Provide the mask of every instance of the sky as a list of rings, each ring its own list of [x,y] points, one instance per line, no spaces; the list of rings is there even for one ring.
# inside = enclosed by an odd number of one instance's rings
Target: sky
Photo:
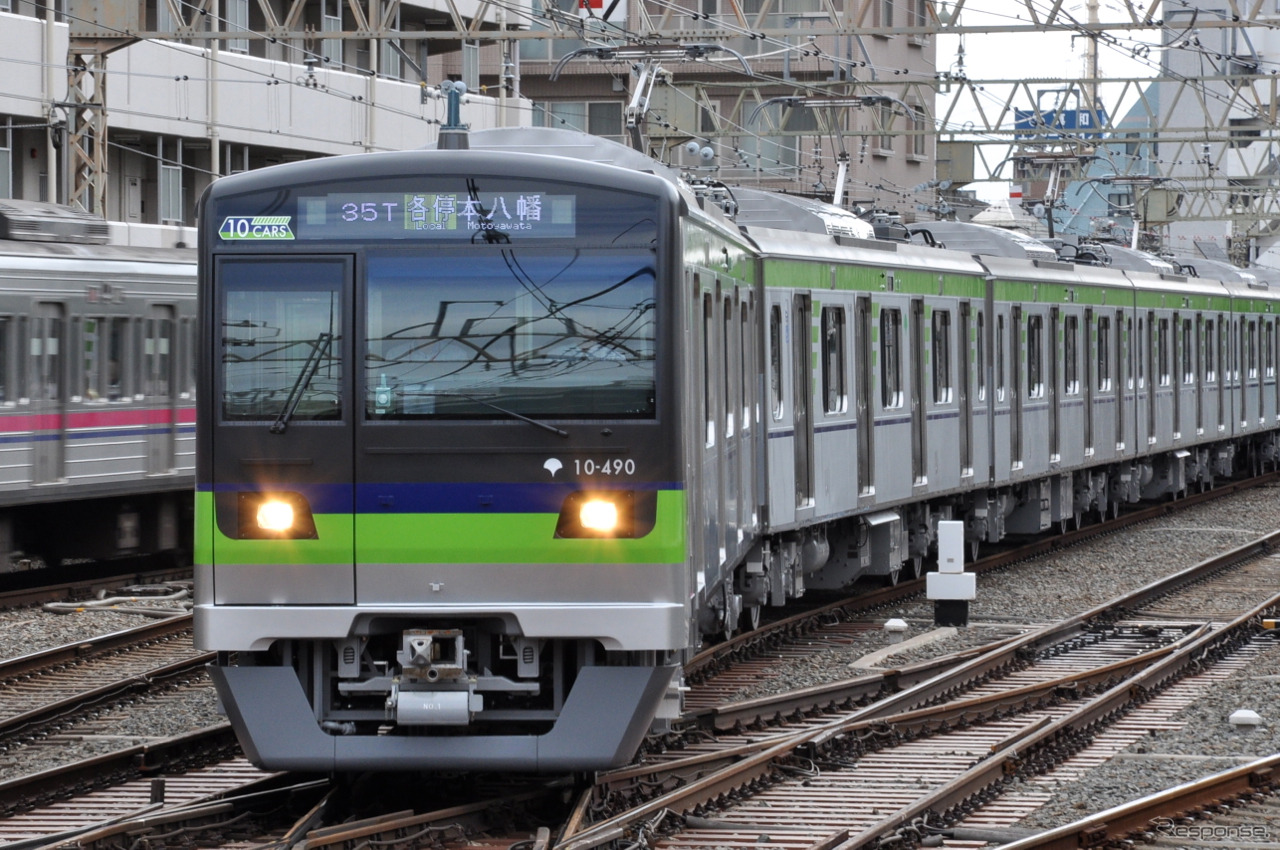
[[[963,69],[970,80],[1049,79],[1078,79],[1084,72],[1088,39],[1068,33],[1020,34],[996,34],[987,35],[939,36],[937,42],[937,61],[939,70],[948,69],[955,73],[960,67],[960,48],[963,43]],[[1099,47],[1099,65],[1101,77],[1151,77],[1158,62],[1159,52],[1151,48],[1147,61],[1134,57],[1134,52],[1142,53],[1141,46],[1155,44],[1159,34],[1153,30],[1130,34],[1118,33],[1118,43]],[[1005,25],[1015,22],[1024,5],[1003,0],[968,0],[959,23],[966,26]],[[972,186],[982,200],[991,201],[1008,197],[1009,183],[977,183]],[[1088,13],[1084,2],[1066,2],[1062,7],[1076,19],[1085,21]],[[1102,0],[1101,20],[1119,20],[1123,14],[1109,7],[1109,0]],[[1116,96],[1108,98],[1104,90],[1103,100],[1109,107]],[[941,94],[937,112],[945,111]],[[995,102],[1002,101],[1005,97],[992,95]],[[1032,104],[1016,104],[1028,109]],[[964,119],[963,113],[957,113],[957,118]],[[1128,106],[1121,103],[1121,112]]]

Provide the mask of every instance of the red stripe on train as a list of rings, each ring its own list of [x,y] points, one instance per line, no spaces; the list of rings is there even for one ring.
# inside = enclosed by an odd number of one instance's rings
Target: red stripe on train
[[[182,407],[175,411],[170,408],[90,411],[79,411],[65,414],[65,428],[72,429],[141,426],[195,423],[195,407]],[[63,428],[63,414],[36,414],[0,415],[0,433],[8,433],[55,430]]]

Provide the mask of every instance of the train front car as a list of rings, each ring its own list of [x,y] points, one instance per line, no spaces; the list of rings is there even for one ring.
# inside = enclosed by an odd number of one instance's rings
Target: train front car
[[[253,762],[273,770],[455,769],[592,770],[629,760],[662,705],[693,630],[674,358],[678,345],[679,196],[671,181],[631,170],[552,156],[464,150],[359,155],[287,165],[221,179],[201,202],[201,302],[203,333],[199,416],[196,645],[221,652],[211,675],[243,746]]]

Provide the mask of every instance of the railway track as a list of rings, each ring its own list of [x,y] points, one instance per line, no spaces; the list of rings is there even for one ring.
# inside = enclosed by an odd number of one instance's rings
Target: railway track
[[[624,790],[627,784],[644,785],[656,770],[675,765],[671,785],[689,786],[724,771],[729,763],[755,760],[785,744],[796,744],[798,755],[773,752],[767,763],[780,765],[781,772],[795,774],[798,764],[832,757],[826,752],[829,742],[862,736],[869,740],[884,737],[883,729],[893,729],[889,737],[902,736],[906,744],[921,747],[937,737],[937,729],[948,724],[968,725],[972,737],[955,745],[959,761],[977,765],[990,760],[992,746],[1016,747],[1042,734],[1044,724],[1057,723],[1071,708],[1071,702],[1096,698],[1138,670],[1146,657],[1181,655],[1190,643],[1223,629],[1212,622],[1231,606],[1208,617],[1193,618],[1169,603],[1157,601],[1165,591],[1150,591],[1146,599],[1104,614],[1095,613],[1091,626],[1083,619],[1056,636],[1043,634],[1035,638],[1021,628],[1008,628],[994,646],[968,650],[960,655],[902,666],[863,677],[862,691],[852,695],[839,692],[849,684],[842,682],[816,689],[820,694],[788,694],[773,701],[756,699],[757,706],[716,704],[713,700],[689,717],[689,728],[695,731],[694,743],[683,744],[681,750],[649,753],[650,762],[635,768],[638,777],[630,780],[621,773],[603,776],[595,790],[616,799],[653,799],[652,790],[641,793]],[[167,765],[158,771],[153,767],[125,781],[137,783],[125,797],[125,811],[95,813],[100,820],[115,820],[112,830],[132,829],[131,836],[144,835],[147,829],[140,822],[166,823],[170,809],[178,814],[204,806],[234,810],[233,799],[256,791],[237,791],[234,781],[207,799],[183,799],[180,783],[170,784]],[[419,828],[429,843],[442,844],[466,834],[467,841],[487,846],[482,836],[504,820],[498,815],[488,821],[484,811],[502,812],[502,805],[475,804],[477,811],[464,831],[452,833],[443,812],[453,812],[457,805],[424,812],[425,806],[415,806],[412,811],[372,818],[365,826],[369,836],[402,835]],[[784,623],[771,638],[750,637],[741,642],[767,648],[763,652],[724,645],[694,660],[704,664],[710,658],[721,656],[711,664],[703,682],[728,681],[735,675],[730,665],[755,653],[763,671],[776,662],[766,656],[777,651],[777,640],[790,641],[799,657],[822,646],[822,630],[805,632],[810,627]],[[732,846],[737,839],[725,842],[724,816],[714,807],[741,793],[730,783],[725,792],[715,794],[716,804],[700,803],[688,813],[677,815],[678,808],[669,808],[663,817],[666,827],[651,825],[656,815],[634,827],[617,827],[615,836],[656,842],[655,829],[668,833],[671,848],[683,846],[671,830],[671,823],[688,821],[707,827],[707,840],[715,839],[717,846]],[[923,590],[906,585],[885,589],[886,597],[849,601],[828,611],[811,611],[792,619],[826,626],[848,639],[867,627],[861,612],[876,611],[910,595],[919,595]],[[211,846],[258,846],[282,842],[284,836],[310,836],[332,811],[316,813],[304,826],[301,820],[277,819],[261,829],[241,829],[234,838],[212,826],[208,834],[222,837],[205,841]],[[600,823],[615,816],[603,807],[593,810],[592,795],[583,795],[573,815],[546,823],[564,823],[563,829],[547,834],[543,846],[590,847]],[[1034,720],[1014,716],[986,717],[982,705],[998,705],[1008,691],[986,694],[996,675],[1022,676],[1022,702],[1046,714]],[[1182,584],[1202,587],[1208,598],[1221,601],[1225,595],[1204,583],[1205,578],[1179,578]],[[708,744],[696,740],[697,735],[722,738],[730,755],[700,749]],[[161,805],[149,802],[158,778],[172,791]],[[885,783],[895,776],[900,786],[904,766],[892,759],[886,761]],[[787,847],[799,840],[780,825],[769,836]],[[916,757],[932,771],[939,769],[940,760],[925,747]],[[226,768],[208,769],[233,775],[241,768],[254,770],[231,754]],[[998,569],[1027,555],[987,561],[987,569]],[[1277,586],[1264,572],[1258,574],[1250,587]],[[983,810],[976,795],[962,804],[965,809]],[[814,777],[808,775],[800,780],[801,795],[813,786]],[[564,798],[568,792],[561,788],[547,794],[547,807],[553,798]],[[834,830],[812,842],[815,847],[842,831]],[[1067,736],[1084,746],[1084,733],[1072,732]],[[264,777],[243,777],[249,790]],[[973,728],[979,720],[992,725],[980,734]],[[849,753],[838,753],[830,764],[844,763]],[[767,823],[747,819],[748,831]],[[937,696],[929,697],[927,684],[940,688]],[[295,809],[303,795],[295,792],[291,806]],[[1169,506],[1161,506],[1151,516],[1165,515]],[[40,842],[37,831],[22,841]],[[940,677],[951,676],[950,685],[940,686]],[[494,847],[503,847],[502,839],[489,839]],[[947,711],[957,711],[959,719],[948,719]],[[908,819],[907,828],[919,829],[918,823]],[[989,711],[1003,713],[1010,709],[1003,706]],[[753,783],[761,787],[771,783],[758,779]],[[140,797],[142,788],[147,789],[147,802]],[[753,841],[765,833],[758,831],[751,836]],[[987,828],[977,821],[972,829]],[[1031,673],[1036,664],[1043,665],[1038,672]],[[522,845],[536,839],[520,838]],[[1125,516],[1131,522],[1139,521],[1136,516]],[[68,663],[77,663],[75,651]],[[824,768],[822,777],[835,772]],[[1210,612],[1201,601],[1202,614]],[[280,781],[302,782],[296,777]],[[885,814],[877,807],[871,814]],[[1068,658],[1074,667],[1064,668]],[[284,810],[296,817],[288,805]],[[79,846],[90,846],[80,838]],[[104,848],[111,840],[102,838]],[[34,816],[34,805],[27,811]],[[873,756],[869,750],[862,758]]]
[[[831,646],[883,628],[884,610],[924,596],[926,580],[921,578],[842,599],[766,624],[760,628],[702,651],[685,666],[685,677],[690,690],[685,699],[692,712],[724,704],[749,685],[772,678],[797,661],[829,650]],[[1019,563],[1162,518],[1173,516],[1187,509],[1252,488],[1280,482],[1280,473],[1270,473],[1243,481],[1233,482],[1177,501],[1148,506],[1107,521],[1030,542],[1016,548],[989,554],[966,566],[966,570],[981,575],[1005,570]],[[993,641],[1020,630],[1007,624],[1002,631],[992,632]]]
[[[178,582],[191,583],[192,567],[176,564],[170,556],[144,555],[133,557],[22,570],[0,571],[0,607],[8,608],[57,601],[70,601],[94,598],[96,594],[109,590],[132,586],[142,586]]]
[[[1223,658],[1215,676],[1247,662],[1258,616],[1280,601],[1279,595],[1224,622],[1219,612],[1197,618],[1187,611],[1203,610],[1205,598],[1229,608],[1223,589],[1245,574],[1250,582],[1277,587],[1280,564],[1270,553],[1280,539],[1274,534],[1044,631],[1013,641],[906,691],[831,720],[816,704],[809,715],[793,707],[791,717],[769,729],[769,710],[754,705],[756,730],[690,746],[682,758],[605,775],[582,801],[559,846],[565,850],[584,850],[621,837],[667,850],[761,844],[783,847],[870,847],[939,832],[997,796],[1010,775],[1038,776],[1088,746],[1104,728],[1116,727],[1120,736],[1144,734],[1145,722],[1115,723],[1178,681],[1200,675],[1208,657]],[[1169,622],[1170,596],[1181,589],[1180,622]],[[1057,644],[1042,646],[1049,632],[1061,632]],[[1141,618],[1146,609],[1163,614],[1154,620]],[[1036,664],[1021,665],[1029,653],[1039,656]],[[622,799],[632,808],[614,815]],[[922,796],[903,778],[913,776]],[[1248,560],[1243,572],[1226,572]]]
[[[1137,845],[1192,850],[1199,848],[1249,847],[1275,847],[1280,821],[1280,754],[1278,754],[1129,802],[1066,825],[1009,843],[1000,850],[1077,850],[1081,848],[1133,847]]]
[[[180,614],[124,631],[0,662],[0,739],[11,737],[36,725],[67,717],[73,712],[150,688],[158,682],[193,674],[213,659],[213,653],[196,652],[191,643],[191,614]]]

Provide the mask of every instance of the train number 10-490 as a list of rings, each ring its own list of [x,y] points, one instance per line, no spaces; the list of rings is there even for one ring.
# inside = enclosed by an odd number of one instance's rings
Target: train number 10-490
[[[636,470],[635,460],[631,459],[614,459],[601,461],[576,459],[574,462],[576,474],[589,476],[596,475],[634,475]]]

